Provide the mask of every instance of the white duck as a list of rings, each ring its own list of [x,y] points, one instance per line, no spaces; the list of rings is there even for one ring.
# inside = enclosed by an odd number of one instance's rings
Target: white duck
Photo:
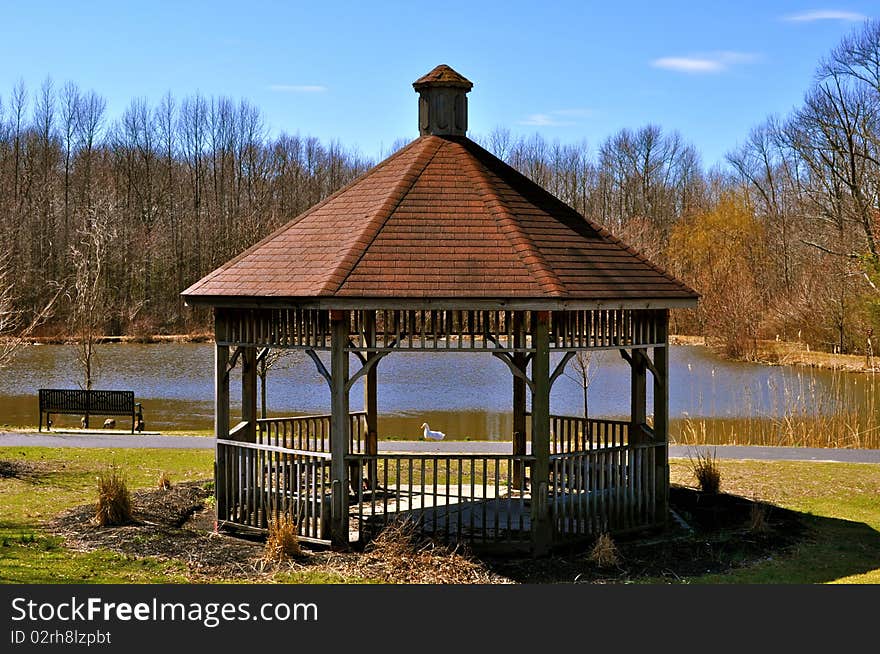
[[[427,423],[423,423],[420,428],[423,429],[423,435],[424,439],[435,440],[441,440],[445,437],[445,433],[437,431],[432,431]]]

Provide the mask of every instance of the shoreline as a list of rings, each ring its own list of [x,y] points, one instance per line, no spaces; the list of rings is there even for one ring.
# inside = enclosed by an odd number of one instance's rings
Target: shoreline
[[[671,334],[669,338],[670,345],[687,346],[699,346],[708,348],[717,356],[726,360],[772,366],[787,365],[836,371],[872,374],[880,372],[880,355],[870,359],[864,355],[840,354],[812,350],[805,343],[786,341],[758,340],[756,356],[748,358],[736,358],[727,356],[718,344],[703,336]],[[161,334],[139,335],[98,336],[94,342],[99,345],[116,344],[202,343],[213,343],[213,334],[209,332],[195,332],[188,334]],[[32,336],[25,342],[30,345],[74,345],[76,341],[75,337],[70,336],[52,335],[54,336]]]
[[[875,356],[871,361],[864,355],[840,354],[811,350],[809,345],[799,342],[767,340],[758,340],[757,345],[757,354],[750,358],[738,358],[727,356],[719,345],[704,336],[669,335],[670,345],[702,346],[708,348],[718,357],[728,361],[759,364],[769,366],[792,366],[846,372],[868,374],[880,373],[880,356]]]
[[[197,332],[190,334],[162,334],[140,335],[98,336],[93,341],[97,344],[126,344],[185,343],[198,343],[213,342],[213,334],[209,332]],[[78,342],[74,336],[30,336],[25,343],[32,345],[73,345]]]

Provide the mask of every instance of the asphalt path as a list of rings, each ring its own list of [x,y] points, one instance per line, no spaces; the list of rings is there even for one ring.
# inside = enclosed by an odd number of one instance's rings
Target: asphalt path
[[[214,445],[213,437],[203,436],[182,436],[107,434],[0,432],[0,447],[16,447],[27,446],[50,447],[108,448],[212,449]],[[684,446],[672,445],[669,449],[670,458],[689,458],[709,450],[719,459],[779,460],[866,463],[880,464],[880,450],[749,446],[728,445],[722,446]],[[511,450],[511,442],[469,441],[379,441],[379,452],[435,453],[440,454],[508,454]]]

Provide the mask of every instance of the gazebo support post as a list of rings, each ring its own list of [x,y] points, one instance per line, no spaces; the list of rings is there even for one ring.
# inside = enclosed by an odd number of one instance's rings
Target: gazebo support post
[[[364,446],[365,454],[373,456],[378,454],[377,372],[378,363],[370,368],[364,379],[364,410],[366,414],[366,438]],[[367,347],[375,348],[376,344],[376,315],[374,311],[364,311],[364,328]],[[367,466],[367,478],[371,485],[377,482],[376,469],[376,462],[370,462]],[[365,353],[368,362],[379,354],[375,351],[369,351]]]
[[[252,443],[256,442],[257,398],[257,350],[255,346],[243,346],[241,357],[242,368],[241,377],[242,384],[241,405],[241,421],[247,424],[242,433],[242,440]]]
[[[550,372],[549,333],[550,311],[539,311],[532,314],[532,334],[534,353],[532,364],[532,381],[534,385],[532,403],[532,453],[534,457],[531,473],[531,520],[532,550],[534,556],[543,556],[549,552],[553,532],[548,500],[549,490],[550,422],[549,414],[550,394]]]
[[[669,473],[668,456],[669,425],[668,412],[669,389],[668,332],[668,310],[661,310],[658,316],[658,342],[662,342],[665,346],[654,348],[654,385],[653,390],[654,412],[654,422],[653,426],[655,441],[661,445],[657,451],[655,461],[655,477],[656,519],[658,523],[663,524],[667,521],[668,512]]]
[[[644,348],[633,348],[630,362],[631,366],[631,422],[629,434],[629,445],[636,444],[642,441],[641,425],[646,424],[646,400],[647,356]]]
[[[226,487],[227,481],[225,474],[226,466],[216,441],[229,439],[230,394],[228,365],[229,361],[229,346],[221,344],[227,337],[225,317],[216,309],[214,330],[215,336],[215,501],[217,516],[226,516],[227,512],[225,493],[221,493],[220,489]]]
[[[513,382],[512,395],[513,448],[512,452],[513,456],[526,456],[526,383],[524,379],[516,375],[512,375]],[[523,313],[518,311],[513,313],[513,348],[524,348],[525,340]],[[512,482],[515,489],[525,490],[525,475],[524,466],[520,463],[515,463]],[[512,357],[514,366],[525,372],[526,364],[526,353],[514,351]]]
[[[331,332],[331,422],[330,426],[331,474],[331,490],[330,537],[333,545],[347,547],[349,543],[348,498],[349,491],[348,468],[345,458],[348,454],[350,432],[349,409],[349,394],[346,386],[349,375],[349,356],[345,349],[349,342],[349,325],[346,311],[330,310]]]

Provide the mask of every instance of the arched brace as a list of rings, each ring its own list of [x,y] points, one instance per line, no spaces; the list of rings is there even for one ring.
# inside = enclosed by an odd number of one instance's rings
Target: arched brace
[[[526,375],[524,371],[514,364],[512,357],[507,352],[492,352],[492,355],[502,361],[508,366],[512,373],[514,375],[524,380],[531,391],[534,392],[535,389],[533,381]]]
[[[651,372],[656,381],[662,386],[665,386],[666,381],[655,366],[651,359],[647,355],[645,352],[644,357],[647,367]]]
[[[226,368],[226,374],[228,375],[235,367],[239,358],[243,351],[243,346],[237,346],[235,350],[228,360]]]
[[[353,353],[360,361],[362,365],[366,365],[367,361],[367,357],[361,352],[357,350],[354,342],[350,338],[348,344],[351,349],[352,350],[348,350]]]
[[[366,360],[360,369],[353,375],[348,380],[345,385],[346,392],[348,392],[357,380],[369,373],[370,370],[377,365],[380,360],[391,352],[376,352],[374,356]]]
[[[634,348],[634,350],[639,349],[643,351],[641,355],[644,361],[646,366],[653,376],[661,385],[665,385],[665,381],[650,358],[647,354],[647,348]],[[633,356],[628,353],[625,349],[620,349],[619,351],[622,358],[632,366],[633,364]]]
[[[332,378],[329,372],[323,362],[314,350],[309,349],[304,352],[313,360],[319,373],[327,382],[332,388]]]
[[[576,352],[572,351],[567,351],[552,373],[549,378],[549,384],[551,389],[557,378],[563,373],[566,366],[571,359],[575,356]]]

